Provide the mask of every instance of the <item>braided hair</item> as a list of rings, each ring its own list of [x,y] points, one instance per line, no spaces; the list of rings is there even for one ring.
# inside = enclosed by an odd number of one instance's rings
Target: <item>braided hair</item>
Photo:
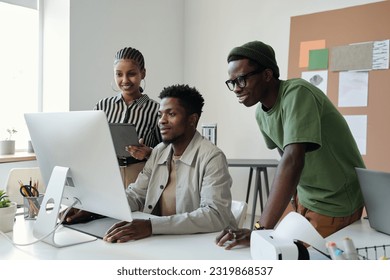
[[[134,48],[129,47],[125,47],[117,52],[115,56],[114,64],[117,64],[119,60],[124,59],[130,59],[136,62],[141,70],[144,70],[145,64],[144,58],[141,52]]]

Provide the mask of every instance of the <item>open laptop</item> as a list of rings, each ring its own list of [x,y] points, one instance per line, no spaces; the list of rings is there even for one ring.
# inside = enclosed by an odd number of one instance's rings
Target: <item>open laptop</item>
[[[390,173],[383,172],[360,168],[355,168],[357,173],[364,200],[370,226],[374,229],[380,232],[390,235]]]

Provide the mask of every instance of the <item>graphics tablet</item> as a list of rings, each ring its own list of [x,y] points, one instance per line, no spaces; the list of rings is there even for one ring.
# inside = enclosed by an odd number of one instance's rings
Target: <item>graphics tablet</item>
[[[139,145],[139,140],[137,132],[135,127],[133,124],[123,123],[110,123],[109,125],[111,133],[116,154],[120,158],[126,157],[130,157],[130,155],[125,149],[126,146],[132,145],[136,146]]]
[[[67,225],[69,224],[65,224],[62,226],[96,237],[102,239],[110,227],[114,225],[116,223],[122,221],[120,220],[108,217],[104,217],[89,222],[83,223],[73,224]],[[132,212],[132,218],[135,219],[149,219],[156,216],[153,215],[137,211],[136,212]]]

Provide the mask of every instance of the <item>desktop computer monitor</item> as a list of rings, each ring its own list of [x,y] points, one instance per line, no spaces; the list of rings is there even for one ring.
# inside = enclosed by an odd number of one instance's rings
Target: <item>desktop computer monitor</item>
[[[121,220],[132,221],[131,210],[127,200],[110,130],[105,113],[101,111],[73,111],[71,112],[39,113],[24,114],[29,131],[31,139],[44,182],[47,187],[40,211],[34,225],[34,236],[42,239],[45,235],[44,241],[57,247],[61,247],[89,241],[93,237],[69,229],[53,230],[58,224],[58,215],[61,210],[61,206],[69,206]],[[54,205],[51,211],[46,210],[47,204]]]

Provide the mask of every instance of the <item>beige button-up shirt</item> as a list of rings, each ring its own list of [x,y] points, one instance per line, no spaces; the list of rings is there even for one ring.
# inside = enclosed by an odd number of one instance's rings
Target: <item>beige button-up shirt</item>
[[[227,160],[223,152],[209,141],[203,138],[197,131],[192,140],[181,157],[176,163],[176,214],[169,216],[157,216],[151,219],[153,234],[188,234],[202,232],[210,232],[219,231],[228,226],[236,227],[236,223],[231,210],[231,190],[232,180],[228,170]],[[134,211],[142,211],[146,213],[152,213],[155,207],[159,207],[159,200],[164,189],[167,184],[169,176],[168,164],[172,157],[172,149],[171,144],[160,143],[153,151],[143,170],[139,175],[135,183],[130,184],[126,191],[130,207]]]

